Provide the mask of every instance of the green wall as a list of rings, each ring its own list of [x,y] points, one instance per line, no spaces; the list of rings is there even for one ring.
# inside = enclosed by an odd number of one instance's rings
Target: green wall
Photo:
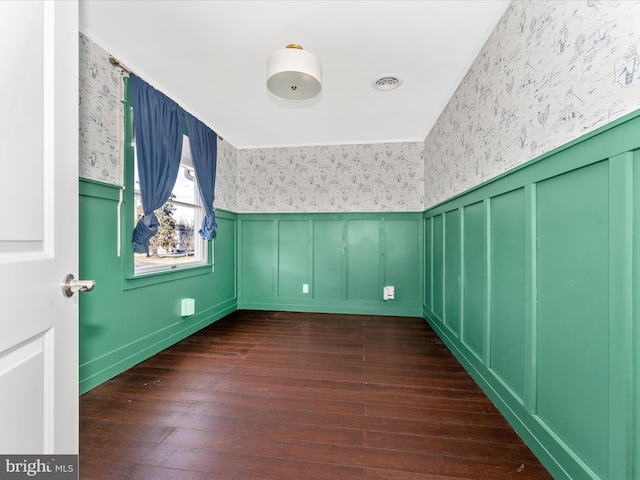
[[[85,392],[237,309],[254,309],[422,316],[422,213],[363,214],[235,214],[217,210],[218,235],[214,242],[214,265],[134,278],[131,274],[131,244],[123,240],[118,257],[118,208],[120,188],[87,180],[80,180],[80,277],[96,280],[96,289],[80,297],[80,391]],[[184,318],[180,316],[181,298],[195,298],[196,315]],[[395,300],[383,301],[382,290],[383,285],[393,285],[396,290]],[[122,239],[130,238],[132,227],[122,220]],[[308,293],[303,293],[302,284],[308,284]],[[121,210],[127,212],[125,196]]]
[[[236,217],[234,213],[216,210],[218,233],[216,239],[207,243],[209,261],[207,265],[134,276],[132,235],[135,210],[133,195],[134,177],[133,117],[129,100],[128,79],[125,79],[124,152],[124,188],[80,178],[79,261],[80,278],[96,280],[96,289],[80,296],[79,305],[80,394],[87,391],[192,334],[237,309]],[[195,299],[195,315],[181,317],[181,301],[184,297]]]
[[[422,213],[339,214],[238,214],[238,307],[244,309],[256,309],[417,316],[422,316]],[[395,286],[395,300],[383,301],[382,292],[385,285]],[[308,284],[308,293],[303,292],[303,284]]]
[[[147,275],[140,278],[127,278],[132,264],[132,243],[122,240],[120,257],[118,254],[118,217],[120,188],[96,182],[80,179],[80,277],[97,281],[95,289],[80,296],[80,393],[85,392],[237,309],[236,286],[236,215],[217,210],[218,235],[214,242],[215,261],[212,265],[181,271]],[[195,298],[196,314],[188,317],[180,317],[180,302],[181,298]],[[131,238],[132,227],[122,219],[123,239]],[[121,208],[125,218],[126,198]]]
[[[640,479],[638,314],[640,275],[637,256],[640,222],[640,119],[637,113],[424,212],[425,251],[424,316],[463,363],[553,475],[558,478]]]
[[[214,265],[132,277],[130,199],[117,187],[87,180],[80,180],[80,277],[96,280],[96,289],[80,296],[80,389],[83,393],[237,309],[256,309],[414,316],[424,316],[556,478],[640,479],[640,381],[639,325],[640,269],[636,252],[640,251],[640,201],[640,114],[633,114],[421,213],[366,213],[236,214],[219,210]],[[196,315],[180,317],[180,299],[196,299]],[[383,285],[394,285],[397,297],[389,302],[382,300]]]

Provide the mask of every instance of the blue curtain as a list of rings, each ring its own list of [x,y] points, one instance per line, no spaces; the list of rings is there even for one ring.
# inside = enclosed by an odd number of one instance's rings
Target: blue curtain
[[[195,170],[199,190],[206,214],[199,232],[204,239],[210,240],[216,237],[217,231],[217,224],[213,207],[216,172],[217,156],[217,136],[213,130],[187,112],[185,114],[193,163]]]
[[[129,85],[133,110],[140,191],[144,214],[135,227],[133,235],[134,249],[136,253],[149,253],[149,240],[157,234],[159,223],[154,212],[168,200],[174,186],[179,169],[183,139],[183,126],[184,110],[176,103],[149,85],[134,74],[130,74]]]

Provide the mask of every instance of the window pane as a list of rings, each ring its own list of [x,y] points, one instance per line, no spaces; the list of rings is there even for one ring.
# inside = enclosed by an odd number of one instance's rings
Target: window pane
[[[198,209],[194,207],[178,206],[168,203],[156,213],[160,222],[159,233],[151,239],[149,255],[135,254],[135,264],[136,270],[143,269],[168,269],[193,263],[201,263],[204,259],[204,251],[203,242],[195,228]]]
[[[176,181],[175,185],[172,192],[174,196],[173,199],[180,202],[194,204],[196,200],[195,194],[197,189],[197,186],[195,180],[195,171],[192,167],[181,165]]]
[[[190,158],[183,158],[176,182],[170,198],[166,204],[155,212],[160,224],[158,234],[150,240],[149,254],[134,254],[135,273],[151,271],[165,270],[202,263],[206,262],[206,243],[197,232],[204,215],[200,202],[195,175]],[[135,198],[136,223],[143,214],[137,178],[137,162],[135,162]],[[186,148],[183,148],[183,153],[189,151],[187,137],[185,137]]]

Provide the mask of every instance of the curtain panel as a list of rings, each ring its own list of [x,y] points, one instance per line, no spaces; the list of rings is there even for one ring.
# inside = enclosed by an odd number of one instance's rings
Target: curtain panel
[[[189,141],[196,178],[201,198],[205,211],[205,216],[199,233],[204,239],[209,240],[215,238],[217,231],[217,224],[213,207],[217,157],[217,137],[216,133],[202,122],[187,112],[185,115],[189,137]]]
[[[175,102],[149,85],[134,74],[131,73],[129,82],[133,111],[140,190],[144,215],[135,227],[133,235],[134,249],[136,253],[149,253],[149,240],[158,233],[159,223],[154,211],[160,208],[169,199],[179,171],[183,139],[183,126],[184,110]]]

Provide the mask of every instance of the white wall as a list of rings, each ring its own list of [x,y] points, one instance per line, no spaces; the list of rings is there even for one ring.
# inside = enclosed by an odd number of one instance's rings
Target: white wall
[[[638,56],[640,37],[640,1],[573,0],[559,1],[522,1],[516,0],[508,9],[425,141],[425,206],[430,207],[574,139],[640,107],[640,60]]]

